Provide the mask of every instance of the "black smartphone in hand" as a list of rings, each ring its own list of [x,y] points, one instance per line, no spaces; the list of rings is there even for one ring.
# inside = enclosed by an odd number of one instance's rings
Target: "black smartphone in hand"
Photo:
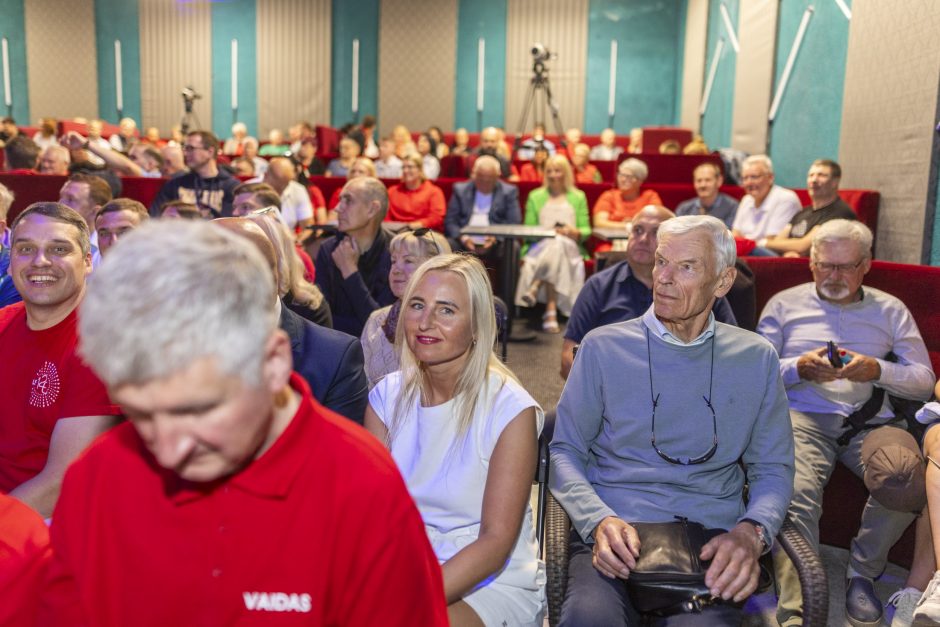
[[[838,345],[832,341],[827,341],[827,358],[833,368],[842,368],[844,364],[841,359],[839,352]]]

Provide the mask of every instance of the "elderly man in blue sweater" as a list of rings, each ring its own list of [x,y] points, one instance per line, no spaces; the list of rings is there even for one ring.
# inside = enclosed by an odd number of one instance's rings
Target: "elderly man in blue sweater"
[[[712,561],[705,578],[712,595],[722,600],[698,613],[668,616],[664,624],[740,625],[742,602],[757,588],[759,555],[770,547],[788,509],[794,473],[793,440],[778,359],[773,347],[758,335],[714,321],[712,303],[727,293],[734,280],[735,243],[725,224],[711,216],[685,216],[664,222],[659,228],[653,275],[653,305],[642,317],[590,331],[581,344],[559,404],[556,430],[551,446],[551,490],[571,519],[569,578],[561,619],[563,625],[636,625],[640,617],[626,593],[624,583],[642,552],[654,548],[641,546],[634,522],[670,522],[680,515],[718,532],[703,548],[700,559]],[[750,487],[747,504],[742,496],[746,475]]]

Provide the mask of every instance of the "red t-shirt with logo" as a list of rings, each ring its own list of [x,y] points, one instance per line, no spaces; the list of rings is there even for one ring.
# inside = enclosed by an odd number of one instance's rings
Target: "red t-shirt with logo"
[[[364,429],[316,403],[304,381],[295,373],[290,384],[303,395],[297,414],[271,447],[238,473],[212,485],[188,483],[156,463],[129,422],[100,437],[67,471],[52,524],[53,559],[40,612],[40,625],[118,627],[248,625],[390,625],[448,625],[441,570],[427,538],[421,518],[388,451]]]
[[[54,327],[35,332],[28,328],[24,303],[16,303],[0,310],[0,346],[3,356],[0,360],[0,492],[8,492],[39,473],[46,463],[51,435],[57,421],[62,418],[89,416],[120,415],[120,409],[111,403],[103,384],[77,354],[77,315],[75,311]]]

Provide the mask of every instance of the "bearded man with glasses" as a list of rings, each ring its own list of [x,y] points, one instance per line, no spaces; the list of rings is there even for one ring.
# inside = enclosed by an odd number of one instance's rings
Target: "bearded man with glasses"
[[[232,215],[234,190],[241,182],[218,165],[219,142],[215,135],[207,131],[193,131],[188,134],[182,147],[185,163],[190,172],[171,179],[164,184],[150,206],[150,214],[154,217],[159,216],[159,210],[165,203],[178,200],[197,205],[204,218],[215,218]]]
[[[695,614],[674,614],[655,624],[740,625],[743,601],[756,589],[759,573],[758,558],[773,542],[785,515],[793,484],[793,442],[777,355],[769,343],[753,333],[715,321],[712,305],[729,291],[735,279],[735,241],[723,221],[711,216],[684,216],[660,224],[652,278],[653,304],[641,317],[596,328],[583,338],[560,401],[551,454],[550,490],[570,517],[568,583],[561,618],[561,625],[634,625],[641,621],[624,585],[642,552],[655,549],[641,545],[633,522],[665,523],[682,517],[709,527],[715,534],[698,557],[711,562],[704,581],[718,602]],[[749,500],[744,502],[745,477],[749,484]]]
[[[780,356],[780,373],[786,386],[796,448],[796,477],[789,515],[813,547],[818,550],[822,494],[837,459],[860,477],[866,472],[861,443],[873,428],[905,424],[894,415],[887,394],[920,401],[930,398],[935,381],[926,347],[911,313],[899,299],[879,290],[861,285],[871,266],[872,231],[859,222],[836,218],[821,225],[812,241],[810,266],[814,281],[778,293],[767,303],[756,330],[773,344]],[[869,496],[858,533],[852,542],[847,574],[846,615],[852,625],[878,625],[884,612],[871,583],[885,568],[888,552],[915,517],[912,499],[901,499],[898,505],[879,495]],[[800,589],[793,566],[780,555],[777,565],[781,596],[776,617],[781,625],[803,624]],[[895,428],[895,437],[907,437],[916,452],[914,438]],[[865,454],[869,466],[874,455]]]

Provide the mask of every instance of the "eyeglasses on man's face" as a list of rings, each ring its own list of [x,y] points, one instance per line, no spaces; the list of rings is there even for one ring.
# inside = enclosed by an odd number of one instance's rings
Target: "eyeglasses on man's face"
[[[854,263],[836,264],[825,262],[814,261],[813,265],[815,269],[824,274],[830,274],[835,272],[844,273],[849,273],[858,269],[865,259],[864,258]]]

